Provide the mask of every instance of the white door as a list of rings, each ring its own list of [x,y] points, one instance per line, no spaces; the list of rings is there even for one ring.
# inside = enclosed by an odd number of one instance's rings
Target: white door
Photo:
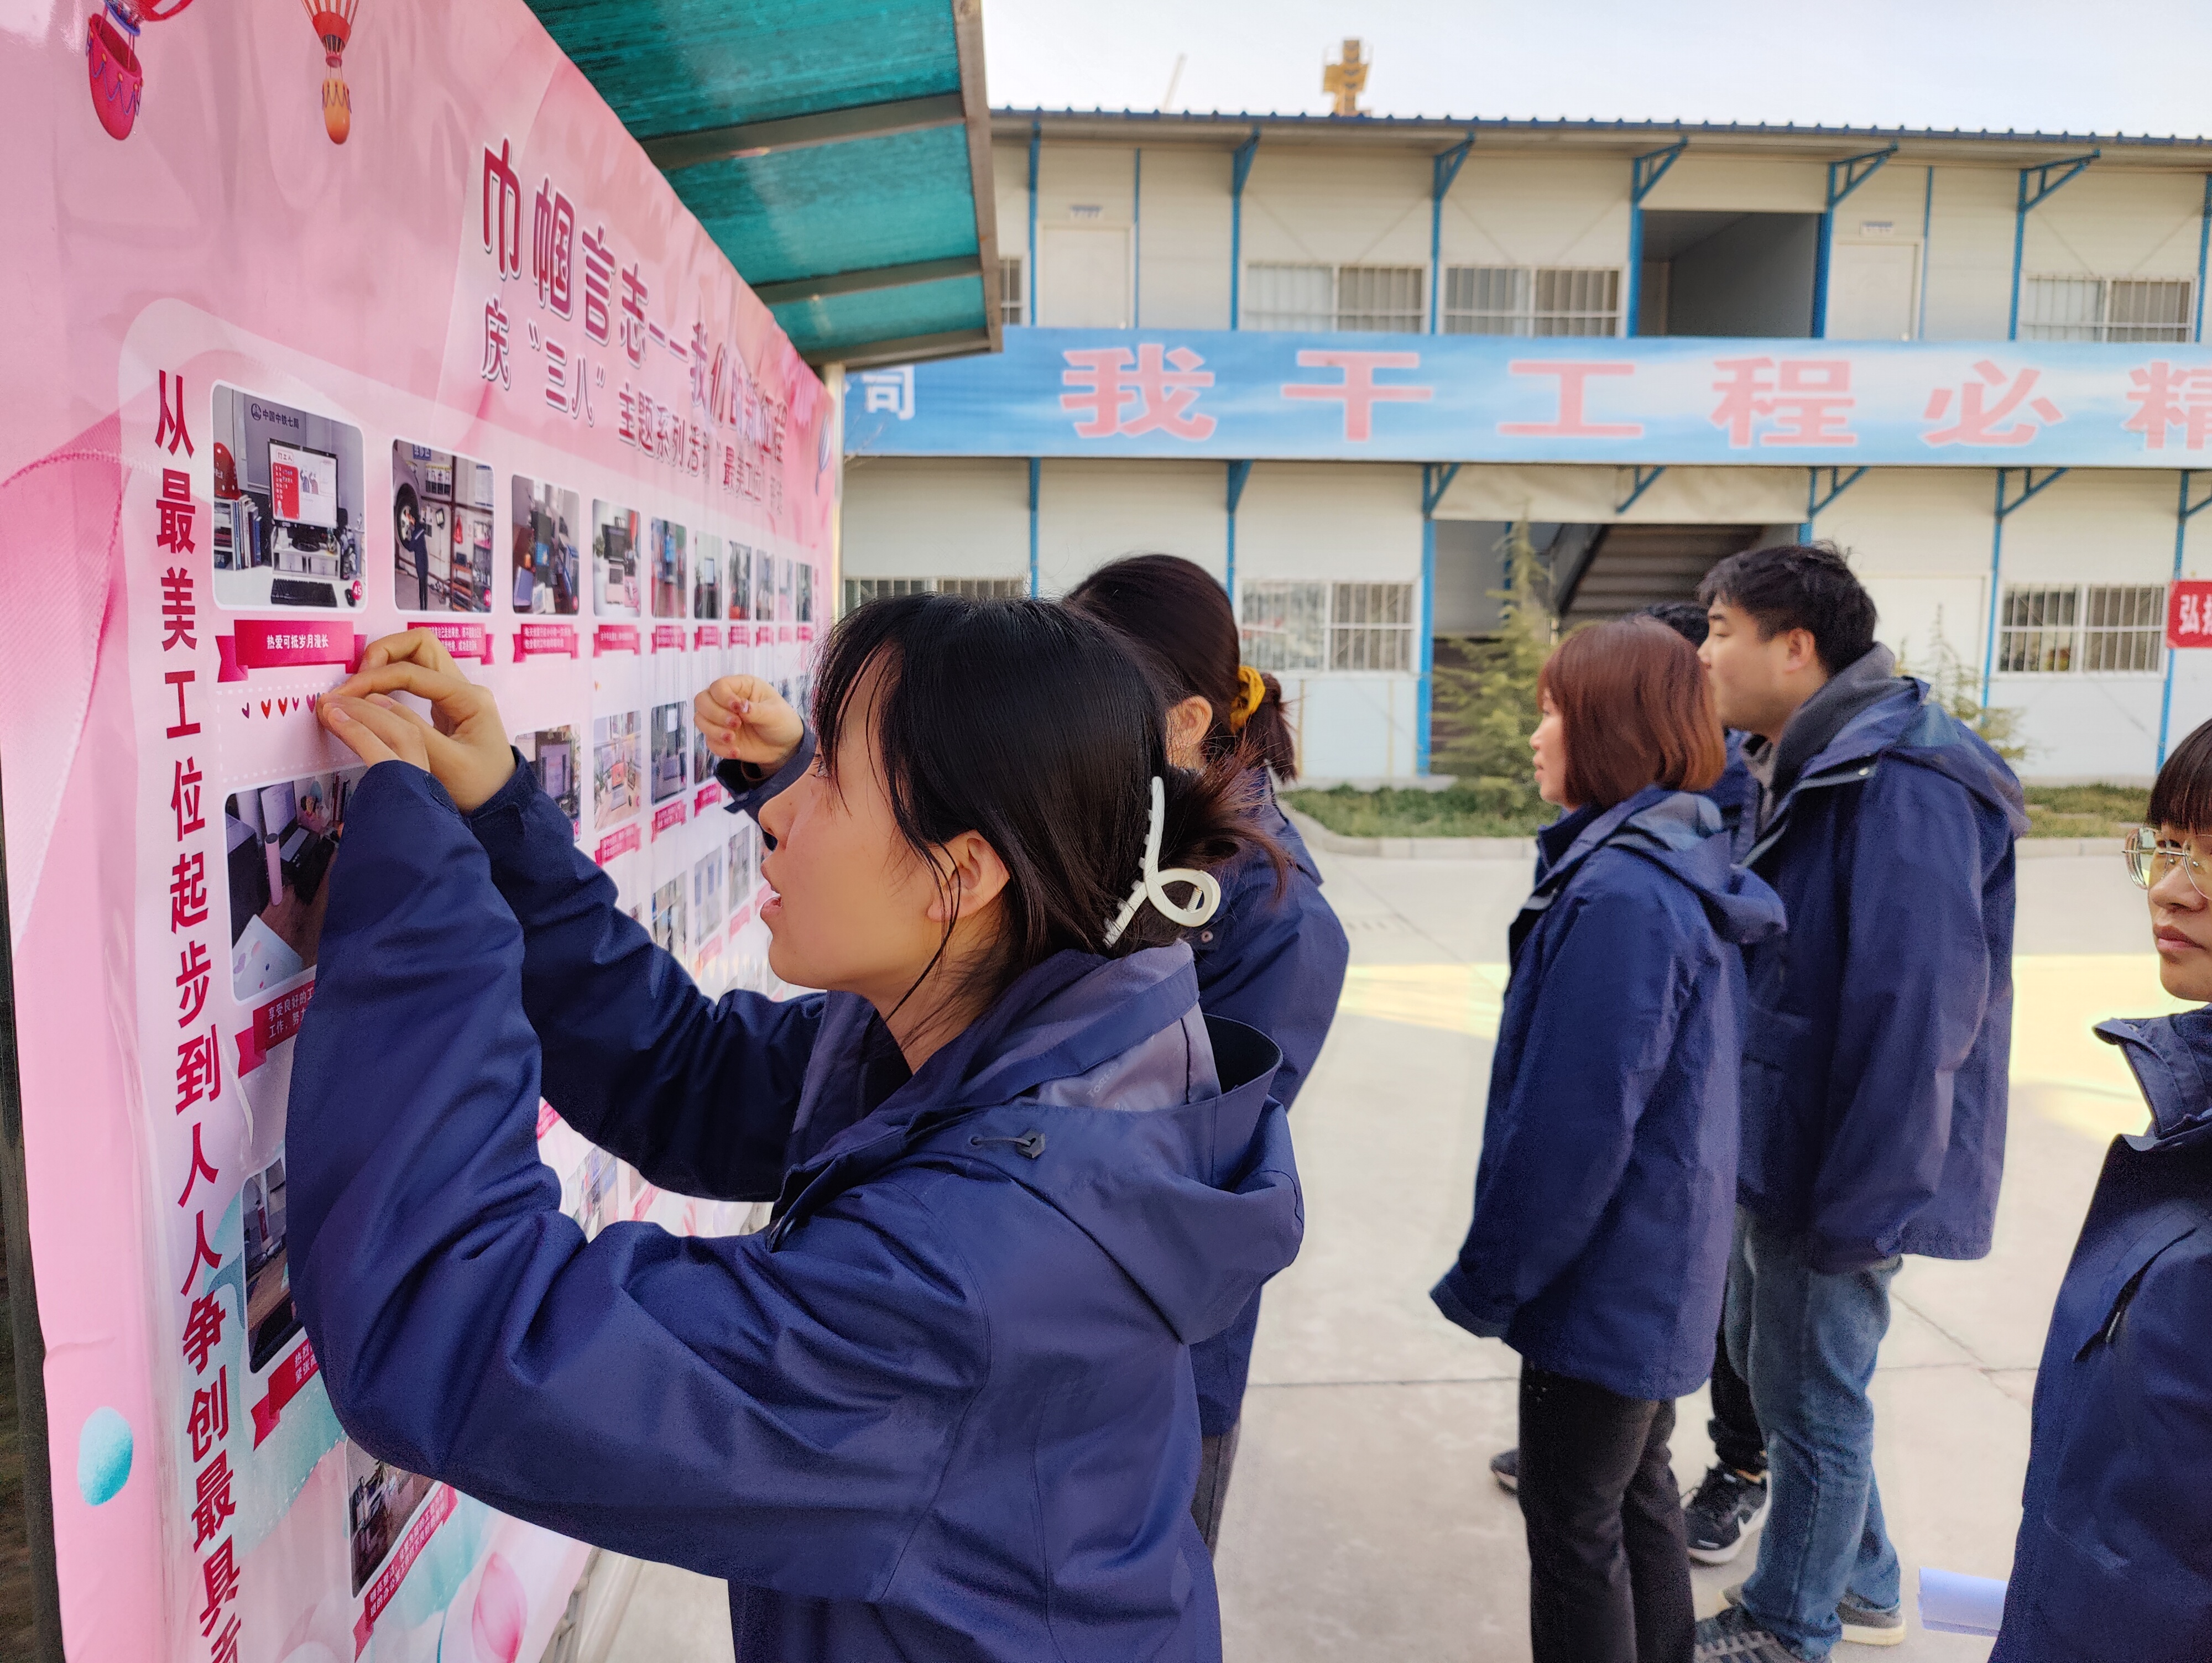
[[[1058,226],[1042,230],[1036,310],[1038,324],[1046,326],[1123,330],[1131,327],[1129,238],[1125,228]]]
[[[1910,242],[1838,242],[1832,246],[1826,337],[1835,339],[1896,340],[1913,338],[1916,322],[1917,244]]]

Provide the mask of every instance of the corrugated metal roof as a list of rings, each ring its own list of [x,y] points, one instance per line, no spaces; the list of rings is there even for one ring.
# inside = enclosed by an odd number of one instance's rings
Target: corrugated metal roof
[[[981,275],[996,270],[996,233],[978,0],[531,0],[548,31],[626,125],[809,359],[858,365],[997,349],[1000,324]]]
[[[1002,133],[1010,124],[1042,121],[1060,124],[1091,122],[1231,128],[1247,131],[1255,125],[1295,128],[1314,134],[1464,137],[1470,132],[1529,137],[1701,137],[1789,142],[1816,141],[2008,145],[2075,149],[2100,147],[2153,150],[2212,148],[2212,137],[1983,130],[1697,121],[1672,118],[1605,118],[1361,115],[1353,117],[1297,112],[1158,111],[1000,106],[991,112]]]

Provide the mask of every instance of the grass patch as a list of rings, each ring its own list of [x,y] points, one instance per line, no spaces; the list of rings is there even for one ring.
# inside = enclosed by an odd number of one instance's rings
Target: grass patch
[[[1359,837],[1519,837],[1531,835],[1557,812],[1536,797],[1533,786],[1510,780],[1468,780],[1442,792],[1387,788],[1365,792],[1346,785],[1327,791],[1291,791],[1282,799],[1340,835]],[[2119,838],[2124,828],[2139,823],[2146,809],[2148,792],[2139,788],[2098,785],[2069,786],[2025,786],[2033,837]]]
[[[1533,786],[1503,780],[1468,780],[1440,792],[1415,789],[1358,790],[1346,785],[1327,791],[1295,791],[1285,793],[1283,800],[1340,835],[1357,837],[1524,837],[1547,822],[1558,811],[1536,796]]]
[[[2148,789],[2104,785],[2063,786],[2030,786],[2024,787],[2031,823],[2030,837],[2120,838],[2124,829],[2140,823],[2148,808]]]

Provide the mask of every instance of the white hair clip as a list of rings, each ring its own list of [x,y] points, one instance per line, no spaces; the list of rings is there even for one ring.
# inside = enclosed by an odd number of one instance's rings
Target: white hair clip
[[[1188,869],[1160,870],[1158,865],[1164,831],[1165,805],[1164,779],[1156,775],[1152,778],[1150,816],[1141,875],[1118,913],[1106,926],[1103,945],[1112,948],[1147,899],[1164,916],[1187,928],[1200,926],[1212,919],[1219,906],[1222,895],[1218,881],[1209,872]],[[1190,905],[1181,907],[1170,899],[1164,886],[1172,883],[1186,883],[1195,892]]]

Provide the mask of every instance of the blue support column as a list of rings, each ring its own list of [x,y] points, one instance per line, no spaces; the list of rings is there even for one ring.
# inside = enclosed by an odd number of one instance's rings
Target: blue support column
[[[1131,269],[1132,286],[1132,328],[1141,328],[1141,146],[1133,150],[1132,230],[1133,237]]]
[[[1434,511],[1452,483],[1462,464],[1424,464],[1422,476],[1422,555],[1419,610],[1417,622],[1419,674],[1417,694],[1416,774],[1425,776],[1431,772],[1434,658],[1433,608],[1436,558]]]
[[[1898,149],[1894,143],[1881,150],[1865,153],[1828,164],[1826,203],[1818,233],[1811,333],[1816,338],[1826,337],[1830,273],[1835,210],[1846,197],[1887,163]]]
[[[2212,254],[2212,173],[2205,176],[2204,195],[2200,220],[2200,242],[2195,311],[2194,338],[2200,343],[2203,340],[2204,288],[2207,275],[2208,254]]]
[[[1798,542],[1808,544],[1813,539],[1814,523],[1818,514],[1860,479],[1868,470],[1865,466],[1859,466],[1845,475],[1840,467],[1808,468],[1808,491],[1806,519],[1800,525]],[[1828,476],[1826,489],[1822,490],[1820,476],[1824,470]]]
[[[1639,331],[1643,202],[1688,144],[1686,137],[1668,147],[1634,157],[1632,168],[1632,211],[1626,280],[1626,300],[1624,310],[1623,336],[1632,337]]]
[[[1261,137],[1261,129],[1255,124],[1249,138],[1237,148],[1232,159],[1232,230],[1230,328],[1234,330],[1241,328],[1241,218],[1242,197]]]
[[[1476,139],[1472,131],[1458,146],[1432,157],[1431,252],[1428,314],[1428,333],[1436,334],[1438,327],[1439,293],[1443,282],[1441,262],[1441,206]]]
[[[1251,460],[1228,462],[1225,494],[1226,519],[1226,551],[1224,587],[1234,611],[1237,601],[1236,573],[1236,532],[1237,511],[1253,466]]]
[[[2026,217],[2040,203],[2076,177],[2100,155],[2100,150],[2093,150],[2082,155],[2022,168],[2019,170],[2008,340],[2017,340]]]
[[[2186,532],[2189,520],[2212,503],[2212,491],[2194,504],[2191,501],[2193,470],[2180,470],[2172,579],[2175,585],[2183,580]],[[2166,648],[2166,663],[2155,768],[2163,768],[2168,751],[2172,701],[2175,675],[2176,650],[2169,644]],[[2172,592],[2169,588],[2166,609],[2170,616],[2172,604]]]
[[[1028,458],[1029,558],[1029,595],[1036,598],[1040,592],[1039,549],[1039,518],[1041,481],[1041,458],[1034,456]]]
[[[1979,702],[1986,709],[1990,701],[1995,647],[2002,609],[2002,544],[2005,519],[2069,470],[2064,467],[2045,470],[2039,480],[2036,469],[2030,467],[2021,470],[2022,488],[2017,496],[2008,499],[2012,469],[1996,470],[1995,517],[1993,529],[1991,583],[1984,669]]]
[[[1033,121],[1028,154],[1028,305],[1024,320],[1034,326],[1037,322],[1037,300],[1039,291],[1037,264],[1038,181],[1041,143],[1041,123]]]

